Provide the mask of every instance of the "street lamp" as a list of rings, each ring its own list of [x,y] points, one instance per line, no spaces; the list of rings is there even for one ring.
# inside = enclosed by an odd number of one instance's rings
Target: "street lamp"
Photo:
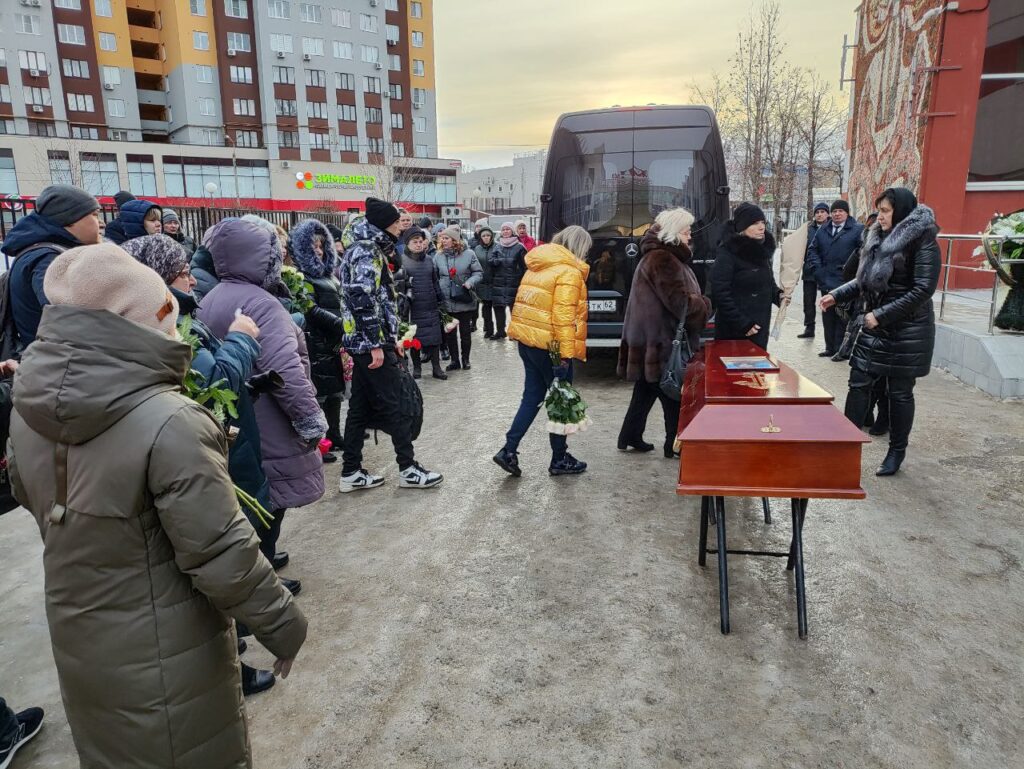
[[[213,204],[213,198],[219,189],[218,185],[214,182],[210,181],[205,184],[204,189],[210,197],[211,208]]]
[[[230,143],[232,150],[232,164],[234,185],[235,189],[236,207],[240,209],[240,195],[238,182],[236,148],[236,143],[234,139],[226,133],[224,135],[224,140]]]
[[[480,187],[476,187],[471,193],[473,200],[473,206],[474,210],[479,210],[478,202],[478,198],[483,194]]]

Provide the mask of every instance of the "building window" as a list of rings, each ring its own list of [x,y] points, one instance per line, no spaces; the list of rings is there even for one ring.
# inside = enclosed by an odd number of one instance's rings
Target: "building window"
[[[360,30],[366,32],[375,33],[379,32],[378,18],[376,16],[367,14],[360,14]]]
[[[128,155],[126,159],[128,178],[128,189],[132,190],[135,195],[153,196],[157,195],[156,175],[152,157]]]
[[[15,14],[15,31],[22,34],[40,35],[40,20],[38,16],[26,14]]]
[[[366,76],[364,79],[364,93],[372,93],[381,94],[381,82],[380,78],[373,76]]]
[[[395,129],[404,129],[404,115],[401,113],[391,113],[390,116],[391,127]]]
[[[336,73],[336,89],[354,91],[355,89],[355,75],[348,73]]]
[[[425,89],[417,88],[413,88],[413,102],[414,106],[423,106],[426,102],[426,93]]]
[[[405,147],[404,142],[392,142],[392,152],[394,156],[399,157],[405,157]]]
[[[302,3],[300,6],[300,18],[303,22],[320,24],[322,21],[322,11],[321,6],[316,4]]]
[[[397,12],[399,9],[399,5],[398,0],[385,0],[385,9],[388,11]]]
[[[402,60],[400,54],[389,54],[389,71],[396,71],[400,72],[402,69]]]
[[[252,84],[253,80],[253,72],[251,67],[245,66],[240,66],[232,65],[229,70],[231,82],[235,83]]]
[[[308,118],[313,118],[328,119],[328,113],[327,104],[323,102],[317,102],[307,101],[306,104]]]
[[[426,133],[426,119],[423,117],[414,117],[414,131],[418,133]]]
[[[292,35],[280,33],[270,33],[270,46],[272,50],[281,52],[290,53],[294,52]]]
[[[200,83],[213,83],[213,67],[208,65],[196,65],[196,80]]]
[[[252,99],[236,98],[233,101],[233,111],[236,116],[255,116],[256,114],[255,100]]]
[[[377,63],[379,60],[379,49],[375,46],[371,46],[361,45],[361,60],[366,63]]]
[[[0,84],[0,103],[11,103],[11,99],[10,86],[7,84]]]
[[[328,134],[310,131],[309,133],[311,149],[318,150],[325,150],[329,149],[329,144],[328,142],[329,138]]]
[[[326,72],[322,70],[305,70],[305,85],[308,87],[326,87]]]
[[[97,127],[73,125],[70,128],[71,138],[86,140],[99,140],[99,132]]]
[[[164,156],[164,171],[167,196],[209,197],[205,190],[205,185],[212,182],[219,190],[219,196],[229,198],[235,197],[248,198],[270,198],[270,176],[266,161],[258,161],[239,159],[234,163],[229,159],[213,158],[187,158]]]
[[[107,114],[111,117],[118,117],[122,118],[126,117],[126,109],[124,100],[118,99],[107,99]]]
[[[90,78],[89,66],[87,61],[80,60],[62,59],[62,70],[65,77],[74,78]]]
[[[193,31],[193,45],[195,50],[209,50],[209,36],[207,32],[201,31]],[[104,33],[101,33],[101,48],[102,46],[102,38]]]
[[[247,0],[224,0],[225,14],[228,17],[246,19],[249,17]]]
[[[995,188],[1024,189],[1024,148],[1020,139],[1024,132],[1024,17],[1019,0],[990,0],[988,37],[984,56],[968,177],[968,184]]]
[[[113,52],[117,52],[117,44],[116,35],[112,33],[101,32],[98,34],[99,48],[104,51]]]
[[[358,137],[354,136],[344,135],[339,137],[340,150],[344,151],[351,152],[358,152]]]
[[[86,191],[95,196],[110,196],[116,194],[121,188],[116,155],[104,153],[81,153],[80,157],[82,176],[82,185]]]
[[[121,76],[119,67],[109,66],[104,66],[102,69],[102,79],[104,84],[109,84],[115,86],[121,86]]]
[[[81,10],[81,0],[54,0],[54,7],[72,10]]]
[[[41,106],[51,106],[51,96],[49,88],[31,87],[23,87],[26,105]]]
[[[85,31],[83,26],[66,24],[58,24],[58,40],[63,43],[74,45],[85,45]]]
[[[237,147],[255,148],[259,147],[259,136],[257,131],[251,131],[239,130],[235,132],[235,143]]]
[[[4,48],[0,48],[0,68],[6,68],[7,64],[6,59],[6,52]]]
[[[112,141],[129,141],[128,131],[124,130],[108,130],[108,139]]]
[[[295,81],[295,69],[292,67],[278,66],[274,66],[272,71],[273,75],[273,83],[282,84],[290,84],[294,85]]]
[[[223,144],[221,137],[220,130],[215,128],[202,128],[200,131],[200,144],[207,146],[220,146]]]
[[[251,52],[251,44],[250,35],[239,32],[227,32],[227,48],[231,50],[247,52]]]
[[[365,123],[382,124],[383,120],[382,110],[379,108],[365,107]]]
[[[292,99],[275,99],[276,116],[296,116],[297,114],[296,100]]]
[[[356,122],[357,120],[357,111],[355,105],[345,104],[339,104],[338,107],[339,121]]]
[[[391,99],[398,100],[403,100],[403,90],[401,84],[390,83],[389,86],[389,95]]]
[[[417,19],[423,18],[423,13],[422,2],[411,2],[411,17]]]
[[[415,59],[413,61],[413,74],[419,76],[425,76],[425,63],[423,60]]]
[[[109,18],[113,16],[111,0],[94,0],[95,15],[98,17]]]
[[[52,184],[63,184],[74,185],[75,182],[68,152],[56,151],[51,150],[47,152],[49,168],[50,178]]]
[[[67,106],[69,111],[84,112],[95,112],[93,96],[86,94],[66,93]]]
[[[417,47],[420,48],[424,46],[424,36],[423,32],[419,31],[414,31],[411,33],[412,43],[413,47]]]
[[[351,60],[353,57],[353,44],[349,42],[335,41],[333,43],[334,58],[347,59]]]
[[[347,28],[351,28],[351,11],[337,8],[331,8],[331,21],[333,26]]]
[[[310,55],[323,56],[324,54],[324,39],[320,38],[316,38],[302,37],[302,49],[304,54]]]
[[[268,15],[270,18],[283,19],[290,19],[290,3],[286,0],[268,0]]]
[[[43,52],[29,51],[19,51],[19,63],[22,70],[33,70],[43,73],[48,73],[48,69],[45,55]]]
[[[56,129],[53,122],[37,120],[28,120],[29,135],[40,137],[56,137]]]
[[[386,41],[390,44],[397,44],[400,40],[399,26],[386,23],[385,32]]]
[[[190,9],[191,15],[198,16],[206,16],[206,0],[190,0]]]
[[[429,158],[429,149],[428,145],[422,144],[416,144],[415,147],[415,156],[418,158]]]
[[[384,154],[384,140],[381,138],[371,138],[373,137],[367,139],[368,151],[373,154]]]
[[[299,148],[299,137],[298,132],[292,131],[279,131],[279,146],[286,148]]]
[[[213,98],[205,97],[199,97],[199,114],[205,116],[212,116],[216,115],[215,103]]]

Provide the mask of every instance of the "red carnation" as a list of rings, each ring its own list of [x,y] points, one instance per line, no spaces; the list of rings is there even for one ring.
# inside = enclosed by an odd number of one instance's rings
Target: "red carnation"
[[[449,270],[450,277],[454,279],[457,275],[457,269],[453,267]]]
[[[421,350],[422,346],[421,340],[417,339],[413,339],[412,341],[412,345],[413,349],[420,350]]]
[[[405,339],[407,340],[402,340],[402,345],[404,349],[409,349],[413,347],[413,343],[411,340]]]

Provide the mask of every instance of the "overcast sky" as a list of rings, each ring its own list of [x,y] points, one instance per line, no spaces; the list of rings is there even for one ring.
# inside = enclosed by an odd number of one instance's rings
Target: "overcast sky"
[[[556,117],[563,112],[622,104],[687,103],[692,82],[706,83],[715,70],[726,70],[738,29],[750,18],[751,0],[484,0],[438,0],[434,3],[440,150],[441,157],[460,158],[470,167],[484,167],[511,164],[512,153],[547,146]],[[816,68],[823,76],[838,84],[843,33],[853,38],[856,0],[781,0],[788,57],[794,65]]]

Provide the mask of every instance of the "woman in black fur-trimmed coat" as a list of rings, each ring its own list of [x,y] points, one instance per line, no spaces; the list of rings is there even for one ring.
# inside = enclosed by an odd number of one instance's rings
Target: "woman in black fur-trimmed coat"
[[[749,340],[763,349],[767,347],[772,304],[780,305],[781,292],[775,281],[772,268],[775,240],[765,227],[765,216],[760,208],[750,203],[742,203],[735,209],[733,220],[727,223],[725,233],[717,249],[710,280],[713,301],[715,305],[715,340]]]
[[[864,314],[857,319],[859,328],[851,354],[851,370],[845,414],[860,427],[868,413],[871,388],[883,377],[888,382],[890,441],[888,453],[876,474],[882,476],[894,475],[905,457],[915,410],[913,390],[917,378],[927,375],[930,371],[935,339],[935,320],[932,298],[937,286],[941,264],[934,213],[928,206],[919,204],[912,192],[905,188],[888,188],[876,201],[879,217],[866,236],[856,278],[821,298],[819,305],[824,307],[861,298]]]

